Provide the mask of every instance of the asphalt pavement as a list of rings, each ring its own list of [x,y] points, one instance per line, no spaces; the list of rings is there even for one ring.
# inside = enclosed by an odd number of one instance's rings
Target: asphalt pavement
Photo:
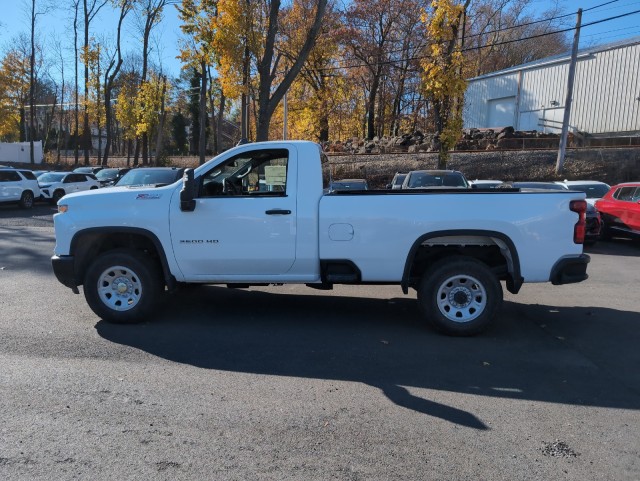
[[[506,294],[501,316],[484,335],[471,338],[451,338],[437,334],[422,322],[413,293],[405,297],[398,286],[340,286],[328,293],[294,285],[232,290],[221,286],[202,286],[163,296],[157,314],[140,325],[115,326],[96,318],[83,299],[55,281],[49,262],[54,244],[50,205],[39,205],[30,212],[0,205],[0,480],[132,479],[189,480],[640,480],[640,303],[636,287],[640,279],[640,244],[622,240],[597,244],[586,251],[592,256],[588,281],[575,285],[526,284],[519,295]]]

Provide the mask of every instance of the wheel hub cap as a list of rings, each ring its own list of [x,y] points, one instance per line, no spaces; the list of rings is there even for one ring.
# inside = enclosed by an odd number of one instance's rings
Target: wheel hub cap
[[[114,286],[113,287],[117,292],[117,293],[121,295],[131,291],[132,287],[131,283],[128,280],[120,278],[114,282]]]
[[[449,299],[452,305],[458,308],[463,308],[470,304],[472,297],[472,295],[468,288],[457,287],[450,292]]]
[[[142,282],[136,273],[128,267],[124,266],[113,266],[103,271],[98,280],[97,291],[102,302],[111,309],[118,311],[125,311],[133,308],[141,301],[143,290]]]
[[[437,292],[437,302],[438,308],[442,315],[451,321],[462,323],[470,322],[479,317],[485,310],[487,306],[487,296],[485,288],[479,280],[469,275],[460,274],[451,277],[442,282]]]

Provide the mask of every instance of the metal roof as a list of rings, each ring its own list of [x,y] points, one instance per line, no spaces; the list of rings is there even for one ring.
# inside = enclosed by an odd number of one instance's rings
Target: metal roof
[[[571,57],[571,51],[553,56],[547,57],[504,69],[468,79],[468,81],[473,81],[534,68],[549,64],[555,64],[569,61]],[[596,46],[588,47],[578,50],[578,59],[592,55],[604,51],[616,49],[633,45],[640,44],[640,36],[637,36],[617,41]]]

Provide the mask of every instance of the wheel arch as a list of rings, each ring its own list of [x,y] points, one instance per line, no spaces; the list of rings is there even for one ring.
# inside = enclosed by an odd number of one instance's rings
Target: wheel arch
[[[405,263],[401,284],[402,290],[406,294],[409,288],[415,286],[420,276],[430,264],[447,256],[458,255],[466,255],[481,260],[489,248],[497,248],[506,267],[506,272],[503,277],[506,281],[507,289],[512,293],[517,293],[522,285],[523,279],[521,275],[519,255],[515,244],[510,237],[503,233],[489,230],[477,230],[448,230],[431,232],[418,237],[409,250]],[[431,249],[427,255],[423,251],[427,248]]]
[[[165,283],[170,289],[176,286],[176,279],[171,273],[165,251],[158,237],[152,232],[145,229],[133,227],[98,227],[81,230],[73,236],[70,245],[70,255],[75,257],[74,269],[77,285],[81,284],[88,266],[96,256],[114,249],[127,248],[145,252],[155,258],[161,267]]]

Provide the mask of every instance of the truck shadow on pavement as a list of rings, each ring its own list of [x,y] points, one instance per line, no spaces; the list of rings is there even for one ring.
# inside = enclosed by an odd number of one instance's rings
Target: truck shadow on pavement
[[[6,227],[0,226],[0,235],[5,238],[0,240],[0,268],[8,272],[13,271],[28,271],[38,273],[53,275],[50,257],[42,255],[43,250],[48,251],[53,255],[53,246],[51,234],[48,230],[40,231],[36,229],[24,230],[18,227]],[[6,243],[10,247],[5,247]]]
[[[120,326],[101,321],[96,324],[98,334],[111,342],[133,347],[164,359],[207,369],[260,374],[361,382],[378,388],[387,398],[398,406],[478,430],[489,429],[475,414],[428,399],[430,390],[532,401],[640,410],[639,340],[640,313],[601,308],[562,308],[505,302],[501,316],[485,334],[471,338],[453,338],[440,335],[424,325],[414,300],[409,298],[382,299],[266,292],[203,286],[192,291],[171,295],[156,317],[143,325]]]

